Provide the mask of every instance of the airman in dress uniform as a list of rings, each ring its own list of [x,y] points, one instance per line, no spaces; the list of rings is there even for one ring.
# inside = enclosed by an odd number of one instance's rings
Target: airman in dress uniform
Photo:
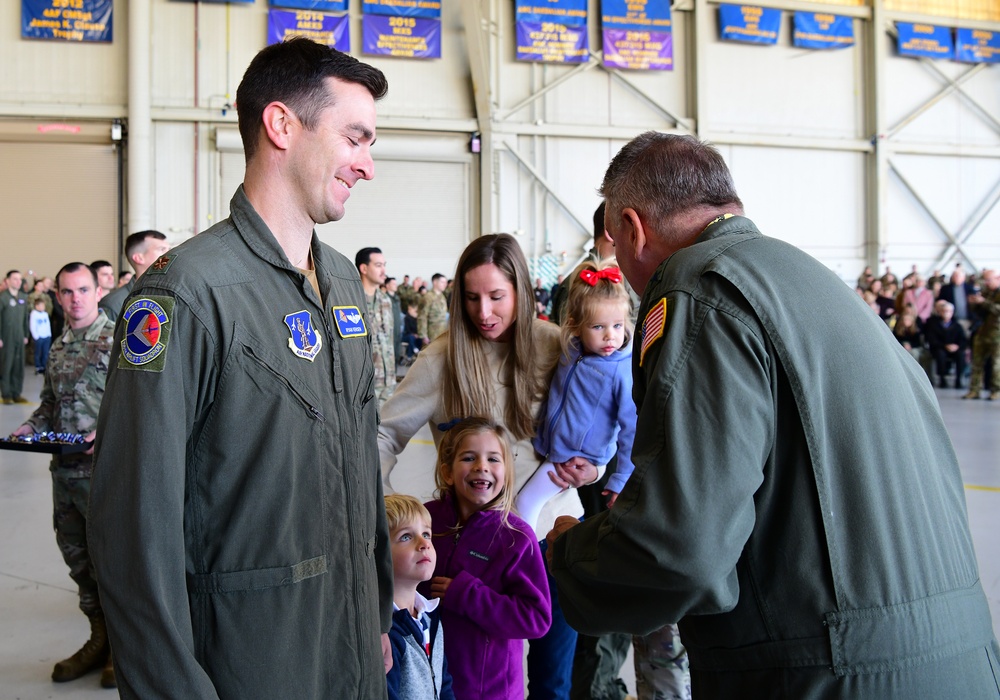
[[[26,422],[14,432],[14,436],[51,431],[83,435],[91,442],[94,438],[98,414],[104,393],[115,326],[97,306],[102,293],[97,276],[89,266],[77,261],[64,266],[56,276],[58,292],[66,317],[66,326],[51,348],[45,373],[40,405]],[[93,454],[89,451],[53,456],[50,466],[53,484],[54,521],[57,543],[79,591],[80,608],[90,621],[91,637],[78,652],[55,665],[51,678],[57,682],[74,680],[94,669],[103,668],[101,683],[104,687],[115,687],[115,680],[104,616],[87,541],[88,505],[93,467]]]

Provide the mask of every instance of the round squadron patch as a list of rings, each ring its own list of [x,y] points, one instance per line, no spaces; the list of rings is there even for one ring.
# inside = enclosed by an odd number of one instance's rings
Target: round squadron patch
[[[146,365],[159,357],[165,351],[167,335],[163,326],[169,322],[166,311],[158,301],[148,298],[139,298],[129,304],[122,315],[125,328],[124,338],[121,342],[122,358],[130,364],[135,366]]]

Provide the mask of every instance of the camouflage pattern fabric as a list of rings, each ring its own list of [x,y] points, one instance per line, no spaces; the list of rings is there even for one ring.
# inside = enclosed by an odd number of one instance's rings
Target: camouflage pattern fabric
[[[637,695],[640,700],[691,700],[691,680],[687,652],[682,644],[677,625],[671,624],[642,637],[634,636],[633,641]]]
[[[380,406],[391,396],[396,384],[394,327],[395,327],[393,306],[392,301],[387,293],[377,288],[373,296],[367,299],[367,321],[371,341],[374,370],[374,386]]]
[[[83,613],[90,617],[103,614],[94,569],[87,546],[86,516],[89,499],[91,479],[67,477],[60,471],[52,473],[53,485],[53,522],[58,546],[65,562],[69,568],[71,578],[77,583],[79,591],[79,606]],[[88,455],[87,462],[92,461]]]
[[[448,328],[448,306],[444,294],[432,289],[421,297],[418,312],[418,336],[428,338],[432,341]]]
[[[984,301],[975,306],[976,312],[984,318],[974,337],[972,351],[972,365],[969,384],[969,394],[980,392],[983,387],[986,362],[992,360],[991,393],[1000,392],[1000,289],[991,291],[983,290]]]

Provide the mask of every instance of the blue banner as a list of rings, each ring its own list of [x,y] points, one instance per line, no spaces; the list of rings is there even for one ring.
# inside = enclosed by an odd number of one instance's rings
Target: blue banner
[[[570,26],[549,22],[538,23],[517,21],[516,26],[516,38],[517,44],[516,59],[522,61],[561,63],[586,63],[589,58],[589,47],[587,26]]]
[[[621,29],[641,31],[657,30],[662,31],[670,31],[672,24],[671,19],[670,0],[601,0],[602,24],[602,29]]]
[[[566,26],[578,27],[587,25],[587,0],[516,0],[516,21],[531,24],[556,23]]]
[[[954,57],[954,49],[951,28],[924,24],[896,22],[898,36],[897,48],[899,55],[942,59]]]
[[[719,9],[720,27],[721,38],[726,40],[769,45],[776,44],[782,13],[777,9],[754,6],[721,4]]]
[[[348,8],[348,0],[270,0],[270,5],[276,7],[294,8],[328,12],[347,12]]]
[[[336,16],[308,10],[287,10],[270,9],[268,16],[267,45],[279,43],[292,36],[302,36],[334,48],[345,53],[350,53],[349,15]]]
[[[175,1],[180,1],[192,3],[202,2],[203,3],[226,4],[253,4],[256,0],[172,0]]]
[[[602,30],[603,46],[603,62],[605,66],[622,69],[643,70],[672,70],[672,32],[640,31],[621,29],[606,28]]]
[[[978,29],[958,28],[956,32],[956,59],[964,62],[981,63],[1000,63],[1000,32],[995,32]]]
[[[854,45],[853,21],[851,17],[823,13],[803,12],[795,12],[794,17],[794,25],[793,42],[796,47],[815,49],[833,49],[844,48]]]
[[[363,0],[362,7],[364,13],[381,15],[396,16],[418,17],[432,19],[439,19],[441,15],[441,0]]]
[[[112,42],[113,38],[112,24],[113,0],[22,0],[22,38],[37,39],[50,39],[74,42]]]
[[[441,20],[397,16],[363,15],[363,50],[364,54],[411,58],[441,58]]]

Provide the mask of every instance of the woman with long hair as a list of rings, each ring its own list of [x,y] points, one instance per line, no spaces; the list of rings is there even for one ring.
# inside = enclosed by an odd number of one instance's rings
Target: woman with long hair
[[[451,301],[448,330],[423,350],[383,409],[379,434],[379,446],[386,492],[392,492],[391,477],[399,453],[422,426],[429,423],[436,446],[452,420],[475,416],[487,417],[503,425],[513,437],[515,484],[519,490],[541,465],[532,445],[537,415],[560,353],[559,327],[535,318],[534,301],[526,259],[516,240],[507,233],[482,236],[469,244],[459,259]],[[534,699],[568,697],[576,634],[566,623],[553,598],[553,624],[547,636],[531,642],[528,660],[529,692]],[[583,510],[575,488],[566,488],[549,501],[536,521],[529,523],[541,541],[558,515],[582,516]],[[599,469],[580,457],[556,471],[556,477],[566,487],[575,487],[598,480]]]

